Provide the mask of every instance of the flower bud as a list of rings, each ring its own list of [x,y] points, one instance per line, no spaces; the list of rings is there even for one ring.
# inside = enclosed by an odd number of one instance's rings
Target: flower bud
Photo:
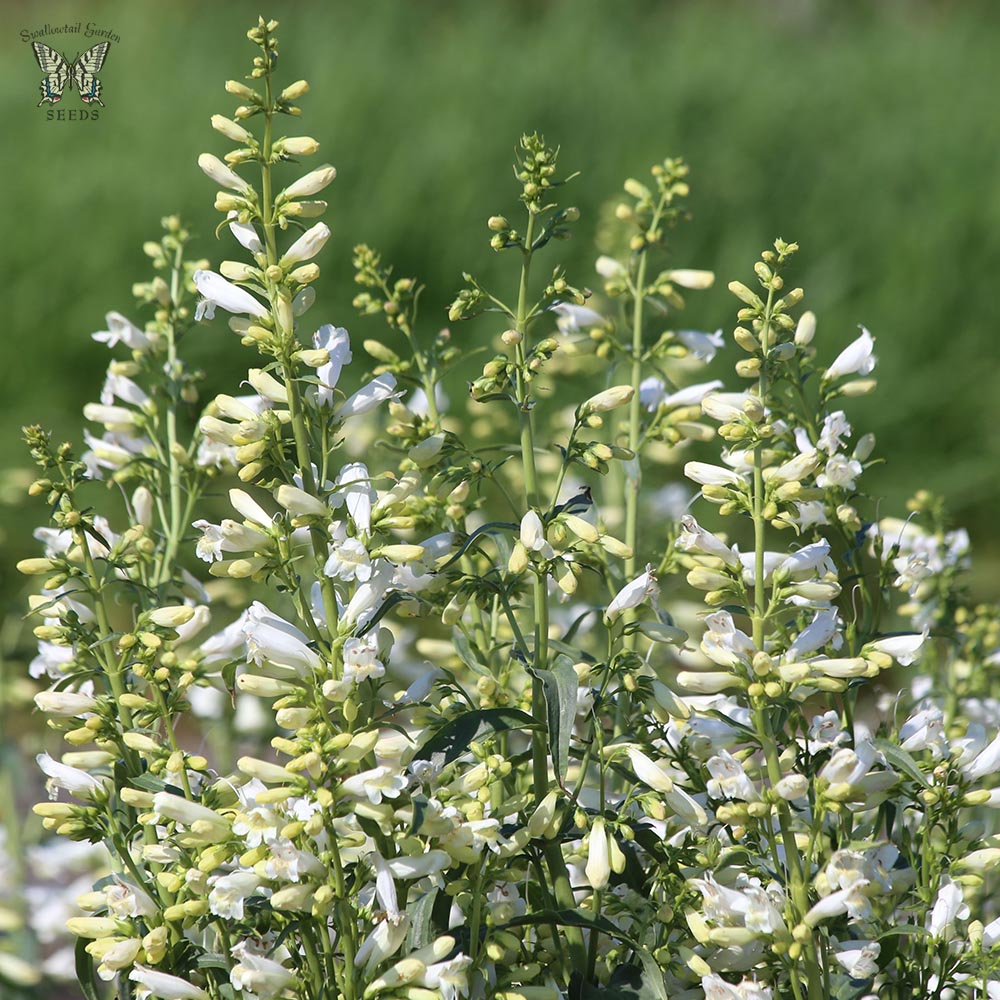
[[[597,394],[586,401],[579,407],[578,414],[581,419],[591,414],[607,412],[630,402],[634,394],[634,388],[630,385],[617,385],[609,388]]]
[[[153,623],[162,627],[176,628],[189,622],[195,616],[195,608],[187,605],[163,607],[149,612],[148,618]]]
[[[284,88],[281,93],[279,99],[282,102],[289,102],[297,100],[303,96],[309,91],[310,87],[306,80],[299,80]]]

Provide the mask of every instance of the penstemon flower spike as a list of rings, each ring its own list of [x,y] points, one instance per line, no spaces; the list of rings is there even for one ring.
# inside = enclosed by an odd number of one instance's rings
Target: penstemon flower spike
[[[444,387],[462,352],[448,330],[425,334],[417,279],[397,276],[367,244],[354,248],[357,311],[387,322],[390,341],[363,340],[373,370],[358,377],[349,330],[311,318],[332,166],[300,167],[320,146],[310,135],[281,135],[281,122],[298,120],[307,82],[278,83],[276,22],[260,19],[247,35],[257,51],[248,79],[226,84],[240,106],[210,122],[229,152],[202,154],[230,258],[216,268],[187,258],[188,234],[175,218],[147,249],[155,276],[134,289],[153,317],[141,327],[115,312],[94,339],[118,353],[86,418],[104,427],[81,458],[36,427],[26,431],[53,524],[37,533],[44,553],[18,565],[42,584],[30,601],[38,645],[35,704],[68,747],[37,757],[52,799],[34,807],[47,833],[103,847],[106,873],[77,890],[75,970],[91,995],[100,979],[124,997],[548,1000],[629,993],[700,1000],[998,994],[1000,938],[990,893],[1000,859],[994,822],[1000,754],[992,671],[1000,645],[995,608],[964,606],[960,583],[970,544],[930,495],[917,493],[905,519],[879,516],[860,490],[876,454],[874,438],[851,427],[851,399],[874,390],[875,338],[867,331],[831,351],[785,278],[798,247],[779,240],[755,264],[756,287],[737,281],[736,386],[701,370],[724,349],[723,334],[663,328],[687,292],[711,285],[711,272],[678,267],[650,271],[688,188],[682,161],[658,164],[648,185],[630,178],[596,260],[605,296],[623,305],[619,320],[557,264],[542,277],[536,259],[570,235],[579,212],[562,204],[558,151],[534,133],[521,138],[514,170],[524,221],[489,217],[490,249],[517,260],[513,299],[467,275],[448,322],[497,319],[497,350],[470,384],[468,415],[452,405]],[[198,381],[179,353],[187,330],[222,313],[253,355],[243,384],[215,397],[194,420]],[[681,459],[700,500],[673,485],[648,521],[646,481]],[[122,487],[126,511],[90,506],[101,480]],[[38,978],[0,951],[0,980],[28,985]]]

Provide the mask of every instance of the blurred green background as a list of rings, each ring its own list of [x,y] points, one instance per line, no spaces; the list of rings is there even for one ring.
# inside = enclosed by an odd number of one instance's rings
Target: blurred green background
[[[894,511],[921,485],[945,494],[957,521],[969,526],[977,552],[976,592],[998,598],[996,517],[1000,434],[1000,349],[995,277],[1000,270],[1000,116],[996,115],[1000,9],[995,3],[705,0],[593,3],[523,0],[341,3],[275,3],[260,12],[280,19],[285,80],[310,80],[301,130],[317,137],[340,175],[328,193],[334,239],[323,254],[317,315],[373,337],[381,326],[353,317],[350,251],[362,239],[429,285],[424,317],[438,323],[466,268],[486,278],[502,261],[488,249],[487,216],[514,208],[509,162],[518,134],[535,128],[562,146],[562,165],[583,171],[572,192],[584,215],[573,242],[560,248],[575,283],[595,285],[593,235],[602,203],[666,155],[682,155],[692,164],[692,221],[675,236],[675,264],[716,269],[718,288],[692,298],[684,326],[732,329],[735,308],[725,281],[748,277],[757,254],[778,234],[803,246],[790,280],[805,287],[829,359],[866,324],[878,339],[880,392],[852,406],[856,426],[875,431],[889,463],[866,478]],[[0,152],[4,212],[0,247],[4,332],[0,345],[0,467],[27,466],[18,428],[35,421],[78,439],[82,404],[96,397],[108,354],[88,338],[110,308],[132,313],[130,284],[147,273],[140,244],[157,233],[160,216],[178,211],[203,235],[197,251],[218,261],[230,245],[214,241],[213,187],[194,165],[198,152],[228,148],[208,127],[210,114],[234,110],[222,82],[245,74],[252,51],[243,34],[259,9],[246,3],[4,3],[0,36],[0,100],[5,136]],[[37,103],[40,74],[20,30],[81,20],[118,33],[101,76],[106,104],[96,122],[49,121]],[[21,610],[13,560],[34,552],[28,529],[44,516],[9,479],[1,499],[0,597],[11,612]],[[187,349],[220,389],[244,372],[248,357],[220,326]],[[75,36],[52,36],[70,57],[91,43]],[[455,330],[459,338],[482,338],[490,332],[483,323]],[[82,108],[73,93],[59,107]]]

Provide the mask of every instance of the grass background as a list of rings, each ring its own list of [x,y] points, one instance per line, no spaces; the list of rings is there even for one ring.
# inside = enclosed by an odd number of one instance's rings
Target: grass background
[[[735,307],[725,281],[748,278],[756,254],[778,234],[803,246],[790,280],[804,286],[831,359],[863,321],[877,337],[880,391],[852,406],[855,426],[875,431],[890,463],[865,478],[895,508],[921,485],[945,494],[957,521],[968,525],[979,553],[976,589],[997,598],[995,521],[1000,431],[1000,378],[996,276],[1000,268],[1000,118],[996,113],[1000,7],[975,2],[792,0],[629,0],[611,5],[518,0],[338,3],[275,3],[263,13],[280,18],[285,82],[304,76],[312,83],[301,128],[316,137],[340,174],[329,194],[334,239],[324,253],[318,290],[324,316],[364,336],[378,335],[379,324],[353,316],[350,249],[363,239],[428,284],[424,316],[437,323],[467,268],[488,279],[499,260],[487,247],[486,217],[514,207],[508,166],[518,134],[536,128],[561,145],[564,167],[583,171],[572,192],[584,213],[574,241],[562,247],[571,280],[594,285],[592,237],[602,202],[665,155],[683,155],[692,166],[694,220],[675,237],[677,265],[715,268],[719,287],[692,300],[684,325],[733,328]],[[245,74],[253,50],[243,36],[259,9],[244,3],[116,2],[4,4],[0,18],[0,110],[6,133],[0,151],[3,197],[0,272],[5,277],[0,345],[0,468],[27,467],[18,428],[36,421],[79,439],[80,408],[96,396],[107,355],[88,338],[110,308],[131,312],[130,285],[146,273],[140,243],[157,234],[159,217],[177,211],[202,235],[198,251],[218,261],[211,185],[194,165],[198,152],[228,148],[208,127],[210,114],[234,110],[222,82]],[[20,32],[80,20],[118,33],[101,75],[106,105],[97,122],[49,121],[37,102],[40,73]],[[29,530],[44,514],[11,478],[1,492],[0,597],[11,611],[21,608],[12,561],[34,552]],[[222,330],[202,334],[188,352],[220,389],[239,376],[248,358]],[[77,36],[52,36],[70,57],[92,43]],[[82,108],[73,93],[59,107]]]

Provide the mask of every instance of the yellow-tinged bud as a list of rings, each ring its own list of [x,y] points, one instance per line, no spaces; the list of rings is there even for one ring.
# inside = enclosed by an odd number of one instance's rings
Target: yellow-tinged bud
[[[306,80],[299,80],[284,88],[280,95],[280,101],[287,102],[298,100],[308,92],[310,87]]]

